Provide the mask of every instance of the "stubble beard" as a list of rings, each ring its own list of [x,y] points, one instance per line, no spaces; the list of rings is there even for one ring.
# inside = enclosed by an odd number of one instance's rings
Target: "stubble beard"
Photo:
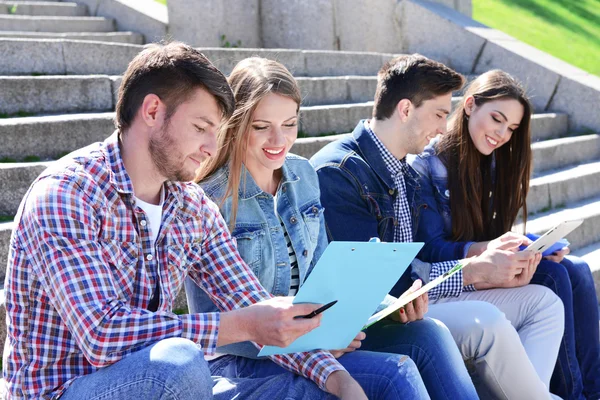
[[[167,123],[161,131],[158,137],[152,137],[149,142],[148,149],[153,163],[158,172],[169,181],[174,181],[185,182],[193,180],[195,174],[186,172],[184,166],[185,158],[176,148],[176,144],[172,136],[169,131]]]

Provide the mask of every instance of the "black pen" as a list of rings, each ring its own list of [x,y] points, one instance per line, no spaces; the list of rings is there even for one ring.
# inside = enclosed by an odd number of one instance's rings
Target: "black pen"
[[[308,319],[312,318],[325,311],[337,303],[337,299],[323,306],[308,314],[304,315],[294,316],[294,319],[299,319],[303,318],[304,319]]]

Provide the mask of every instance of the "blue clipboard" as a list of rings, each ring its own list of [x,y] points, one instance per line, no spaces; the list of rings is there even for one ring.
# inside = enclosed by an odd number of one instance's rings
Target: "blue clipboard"
[[[336,304],[324,312],[320,327],[300,337],[286,348],[271,346],[264,346],[257,356],[267,356],[316,350],[318,349],[333,350],[346,348],[350,343],[408,267],[424,243],[347,242],[331,242],[326,249],[310,275],[300,289],[293,302],[294,304],[301,303],[326,304],[337,299]]]

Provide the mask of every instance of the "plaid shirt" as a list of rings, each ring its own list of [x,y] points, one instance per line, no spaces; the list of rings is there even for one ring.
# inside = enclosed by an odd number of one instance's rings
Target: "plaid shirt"
[[[11,398],[50,398],[58,396],[78,377],[115,363],[130,354],[164,338],[183,337],[196,342],[208,356],[214,354],[219,331],[220,313],[177,315],[172,312],[173,302],[188,274],[208,293],[222,311],[241,308],[271,297],[241,259],[216,205],[209,200],[198,186],[190,183],[169,182],[164,185],[166,193],[161,230],[153,250],[146,215],[135,203],[133,188],[121,158],[116,132],[103,143],[96,143],[55,163],[32,184],[21,205],[12,237],[5,285],[8,333],[4,355],[4,373]],[[344,369],[329,353],[319,351],[271,357],[273,361],[289,370],[313,380],[322,388],[331,372]],[[160,303],[156,312],[146,310],[158,280],[160,284]]]
[[[406,191],[405,175],[408,174],[408,165],[405,158],[398,160],[384,145],[371,129],[369,124],[365,124],[366,128],[376,145],[394,181],[397,193],[394,202],[394,211],[397,222],[394,228],[394,242],[413,242],[411,214]],[[462,270],[458,272],[441,284],[432,289],[428,292],[429,298],[433,300],[444,297],[457,297],[464,291],[473,291],[476,289],[471,285],[463,287],[463,279]],[[459,261],[444,261],[442,262],[432,263],[429,277],[430,281],[435,279],[455,266]]]

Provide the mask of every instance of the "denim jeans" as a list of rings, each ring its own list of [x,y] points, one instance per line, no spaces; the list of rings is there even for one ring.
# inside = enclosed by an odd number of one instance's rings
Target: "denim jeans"
[[[593,278],[589,266],[582,260],[568,255],[560,264],[547,260],[542,260],[533,276],[532,283],[547,287],[557,294],[564,304],[565,312],[565,329],[563,339],[560,345],[558,359],[550,383],[552,392],[567,400],[600,399],[600,354],[598,301],[596,295]]]
[[[128,399],[145,400],[196,400],[211,399],[213,383],[207,363],[199,346],[189,340],[181,338],[168,338],[160,341],[139,351],[132,353],[121,360],[109,366],[87,375],[77,378],[67,390],[60,396],[60,400],[107,400]]]
[[[371,351],[404,354],[410,357],[416,364],[426,388],[432,399],[465,400],[478,398],[477,393],[466,368],[460,352],[449,330],[439,321],[429,318],[423,320],[402,324],[391,321],[383,321],[368,328],[366,332],[366,338],[362,343],[361,349]]]
[[[268,359],[252,359],[239,356],[227,355],[209,363],[211,374],[217,379],[213,392],[216,399],[229,399],[233,398],[250,399],[267,399],[271,400],[282,399],[334,399],[337,398],[319,389],[313,382],[288,371]],[[343,355],[338,360],[361,386],[369,399],[430,399],[415,365],[409,357],[400,355],[357,350]]]

